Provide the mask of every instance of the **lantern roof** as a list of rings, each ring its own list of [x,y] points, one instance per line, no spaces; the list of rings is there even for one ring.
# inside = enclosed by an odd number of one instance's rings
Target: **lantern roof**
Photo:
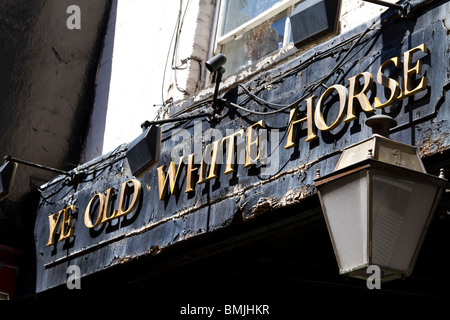
[[[367,139],[352,145],[345,148],[335,169],[339,170],[369,158],[424,173],[427,172],[418,154],[416,147],[395,141],[389,138],[389,129],[396,126],[397,122],[391,117],[384,115],[375,115],[367,120],[366,124],[372,128],[373,132],[372,136]]]

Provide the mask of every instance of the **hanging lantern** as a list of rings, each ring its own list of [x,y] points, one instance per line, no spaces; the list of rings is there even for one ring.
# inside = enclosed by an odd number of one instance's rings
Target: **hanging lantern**
[[[315,180],[322,208],[341,274],[345,274],[357,278],[367,279],[370,274],[365,273],[369,265],[377,265],[381,271],[381,281],[385,281],[411,275],[419,251],[432,217],[447,184],[442,171],[439,177],[427,174],[415,147],[394,141],[389,138],[389,128],[396,126],[396,121],[388,116],[379,115],[369,118],[366,122],[373,130],[373,135],[369,138],[345,149],[334,172],[325,176],[318,175]]]

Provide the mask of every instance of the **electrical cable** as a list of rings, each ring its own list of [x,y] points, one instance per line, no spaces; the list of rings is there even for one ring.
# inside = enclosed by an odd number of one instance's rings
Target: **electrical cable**
[[[168,52],[167,52],[165,64],[162,81],[161,90],[161,94],[162,104],[163,108],[165,106],[164,91],[165,79],[166,77],[167,67],[172,46],[177,29],[178,25],[178,20],[181,14],[181,10],[182,10],[181,6],[180,7],[179,13],[178,15],[177,22],[174,29],[169,46]],[[180,6],[182,2],[182,0],[179,1],[181,2],[180,4]]]
[[[66,177],[63,179],[56,179],[44,185],[44,187],[38,187],[38,190],[41,194],[41,197],[44,202],[51,205],[56,203],[65,198],[70,192],[75,190],[75,185],[70,183],[70,177]],[[104,172],[107,168],[111,167],[114,163],[126,157],[126,154],[123,149],[125,148],[126,144],[121,144],[106,156],[98,158],[93,162],[83,165],[81,170],[78,167],[78,172],[84,173],[87,177],[90,175],[98,175],[98,171],[101,171],[100,174]],[[65,194],[58,199],[53,202],[47,200],[59,193],[68,186],[70,187],[66,194]],[[84,179],[82,183],[90,182],[96,179],[94,176],[89,179]],[[48,193],[45,197],[41,193]],[[58,188],[56,187],[59,182]],[[50,187],[54,187],[50,189]]]
[[[179,42],[180,36],[184,22],[185,17],[189,7],[191,0],[188,0],[182,17],[181,16],[183,9],[183,2],[184,1],[180,0],[180,8],[176,26],[175,41],[174,47],[172,55],[172,60],[171,65],[172,69],[178,69],[177,65],[176,67],[176,62],[178,59]]]
[[[326,81],[340,69],[342,65],[348,62],[347,58],[353,50],[360,42],[368,32],[373,30],[373,26],[376,22],[375,20],[371,26],[359,35],[357,39],[346,53],[342,59],[338,62],[331,72],[324,77],[314,83],[310,84],[309,87],[303,95],[298,99],[294,102],[288,105],[282,105],[267,101],[259,97],[252,93],[242,85],[237,85],[242,88],[243,88],[246,93],[253,98],[261,103],[280,107],[282,108],[273,111],[263,112],[251,110],[229,101],[220,99],[228,105],[246,112],[257,115],[271,115],[279,113],[291,108],[297,105],[311,92],[315,91],[319,86],[324,85]],[[361,48],[349,59],[350,60],[363,49]]]
[[[372,25],[358,35],[355,36],[344,42],[345,44],[341,46],[326,50],[315,55],[300,66],[301,68],[298,67],[283,76],[286,77],[299,72],[318,60],[326,57],[335,54],[337,49],[341,51],[343,50],[344,45],[353,42],[352,46],[351,46],[343,57],[336,65],[330,73],[306,87],[304,93],[297,100],[292,103],[287,105],[270,102],[263,99],[254,94],[243,85],[239,84],[238,87],[242,88],[247,95],[260,103],[282,108],[272,111],[265,111],[267,112],[252,110],[222,98],[218,99],[225,104],[232,107],[251,114],[260,115],[264,116],[277,114],[286,110],[294,107],[298,108],[300,104],[303,100],[320,86],[324,85],[326,81],[346,63],[365,47],[360,48],[350,59],[346,60],[350,54],[366,35],[368,32],[373,30],[373,26],[376,20]],[[197,103],[182,111],[173,115],[176,117],[182,113],[195,110],[197,107],[212,101],[213,100],[208,100]],[[176,118],[172,120],[168,119],[157,121],[161,123],[173,122],[178,121]],[[191,118],[188,116],[183,119],[178,119],[182,121],[188,120],[196,118],[196,115]],[[369,40],[370,40],[376,35],[374,34]]]
[[[176,72],[177,68],[174,64],[175,57],[178,57],[178,49],[179,35],[181,32],[188,6],[190,5],[191,0],[188,0],[183,16],[182,17],[183,9],[183,2],[184,1],[180,0],[180,5],[177,20],[171,39],[166,57],[161,88],[161,92],[162,106],[165,107],[166,103],[164,96],[164,89],[168,63],[171,51],[172,51],[172,58],[171,67],[174,71],[175,81],[175,85],[177,89],[185,94],[189,94],[187,91],[179,87],[178,84]],[[173,52],[172,49],[172,44],[173,46]]]
[[[202,72],[202,67],[203,61],[199,58],[191,56],[192,57],[189,57],[185,60],[193,60],[197,62],[199,66],[199,78],[197,82],[196,89],[196,90],[200,90],[201,86]]]
[[[290,105],[282,105],[270,102],[258,97],[249,91],[248,89],[241,85],[238,85],[250,96],[262,103],[275,106],[282,106],[282,108],[274,111],[266,112],[262,112],[251,110],[234,103],[225,100],[221,100],[234,107],[243,111],[258,115],[270,115],[282,112],[287,109],[295,106],[296,108],[295,112],[297,112],[301,101],[317,89],[319,86],[324,85],[324,83],[346,63],[362,50],[364,46],[354,53],[352,57],[346,60],[349,55],[365,36],[369,31],[372,31],[376,21],[374,21],[370,27],[369,27],[357,37],[357,39],[349,49],[342,59],[338,63],[328,75],[322,78],[306,87],[302,96]],[[275,151],[279,148],[286,135],[288,131],[287,129],[283,134],[276,147],[272,150],[268,156],[264,157],[264,159],[270,158]],[[293,122],[294,116],[289,121],[287,128],[289,128]],[[369,39],[370,40],[375,37],[376,33]],[[323,52],[320,56],[325,56]],[[381,31],[378,28],[377,31]],[[356,37],[352,38],[356,40]]]
[[[199,107],[209,104],[213,101],[212,99],[208,99],[206,100],[197,102],[188,107],[187,108],[173,114],[172,117],[177,117],[182,114],[192,111],[196,110]]]
[[[342,41],[336,45],[331,48],[319,52],[315,52],[312,56],[303,62],[302,62],[297,66],[289,70],[285,73],[271,79],[272,80],[266,84],[266,86],[297,73],[311,65],[317,61],[329,56],[338,55],[343,51],[346,45],[352,42],[360,36],[360,34],[357,34],[347,39]]]
[[[279,104],[267,101],[261,98],[249,91],[246,87],[241,84],[238,84],[238,87],[242,88],[248,95],[252,97],[256,100],[264,104],[265,104],[278,107],[282,107],[282,108],[290,106],[290,105]]]
[[[158,120],[150,121],[145,121],[141,126],[147,127],[151,125],[165,124],[167,123],[183,121],[195,119],[197,118],[211,116],[212,114],[212,112],[208,112],[210,113],[204,113],[192,115],[185,116],[183,117],[171,118]]]
[[[180,36],[186,15],[187,12],[191,2],[191,0],[188,0],[183,13],[182,18],[181,15],[183,3],[183,2],[184,1],[180,0],[180,10],[176,28],[176,32],[175,41],[172,57],[172,70],[174,70],[175,85],[176,89],[186,95],[189,95],[189,92],[185,89],[181,88],[178,84],[177,70],[180,70],[180,68],[176,66],[176,61],[178,61],[179,57],[179,44]]]
[[[312,57],[286,73],[275,78],[268,84],[270,84],[297,73],[319,60],[332,55],[338,54],[343,51],[346,45],[353,42],[353,44],[341,60],[330,73],[326,77],[319,80],[314,83],[311,83],[308,87],[313,91],[324,84],[336,71],[340,69],[345,60],[352,51],[353,49],[372,28],[377,21],[375,20],[369,28],[357,35],[351,37],[341,42],[332,48],[319,52],[315,53]],[[242,88],[248,96],[253,98],[260,103],[276,107],[280,107],[283,109],[267,112],[262,112],[251,110],[239,105],[230,102],[226,102],[230,105],[243,111],[259,115],[270,115],[282,112],[300,103],[305,97],[304,95],[299,99],[291,104],[285,105],[275,103],[264,100],[253,93],[242,85],[237,85]],[[207,100],[195,104],[186,109],[175,114],[172,116],[177,116],[188,111],[193,111],[198,107],[211,101],[212,100]],[[361,48],[358,52],[363,49]]]
[[[249,113],[257,115],[263,115],[263,116],[267,115],[271,115],[276,114],[288,109],[292,108],[295,105],[288,105],[280,109],[274,111],[262,112],[248,109],[232,102],[226,100],[220,99],[218,100],[221,101],[225,103],[225,104]]]

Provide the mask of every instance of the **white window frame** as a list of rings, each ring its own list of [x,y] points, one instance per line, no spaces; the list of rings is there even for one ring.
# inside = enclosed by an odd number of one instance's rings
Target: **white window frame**
[[[234,40],[237,40],[249,31],[273,17],[288,9],[283,42],[283,46],[286,46],[289,42],[291,34],[290,22],[289,17],[293,11],[294,5],[303,1],[295,0],[285,0],[276,4],[271,8],[261,13],[261,14],[224,35],[216,37],[216,40],[214,46],[214,54],[220,53],[222,50],[222,46]],[[220,0],[220,8],[216,32],[219,33],[223,29],[227,0]]]

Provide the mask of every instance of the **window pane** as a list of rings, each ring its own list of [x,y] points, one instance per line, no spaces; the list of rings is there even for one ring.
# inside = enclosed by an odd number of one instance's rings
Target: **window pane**
[[[223,28],[221,35],[223,35],[256,17],[265,11],[272,7],[277,3],[282,2],[282,0],[228,0],[226,5],[224,21]]]
[[[223,45],[223,52],[227,57],[226,74],[231,74],[239,70],[239,68],[244,68],[254,62],[275,51],[283,46],[283,41],[285,28],[287,11],[284,11],[275,17],[270,19],[251,30],[247,32],[241,37]]]

